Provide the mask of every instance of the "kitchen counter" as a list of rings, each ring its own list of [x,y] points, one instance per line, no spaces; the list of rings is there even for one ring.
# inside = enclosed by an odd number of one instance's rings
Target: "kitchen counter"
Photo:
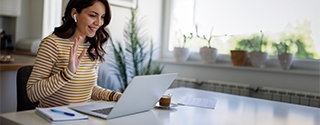
[[[10,56],[14,58],[14,61],[13,62],[5,63],[0,63],[0,71],[16,71],[21,67],[29,65],[33,65],[35,60],[35,56],[31,55],[27,55],[15,54],[10,54]],[[1,55],[7,55],[2,53],[1,53]]]
[[[6,50],[0,50],[0,55],[14,54],[21,55],[35,56],[38,54],[36,53],[31,53],[30,51],[22,50],[14,50],[10,51]]]

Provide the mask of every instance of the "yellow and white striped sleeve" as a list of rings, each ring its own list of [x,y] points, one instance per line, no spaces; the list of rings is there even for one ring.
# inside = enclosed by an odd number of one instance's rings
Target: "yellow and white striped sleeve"
[[[91,98],[95,100],[113,101],[119,100],[117,98],[121,93],[116,92],[112,90],[105,88],[103,88],[97,85],[97,83],[95,83],[95,84],[92,91]],[[95,71],[98,73],[98,71],[100,65],[97,66],[99,67],[95,67]],[[96,75],[96,79],[98,76],[98,74],[97,74]]]
[[[121,93],[113,91],[113,90],[106,89],[102,88],[99,86],[95,85],[93,88],[93,89],[92,93],[91,98],[95,100],[113,101],[119,100],[117,98]]]

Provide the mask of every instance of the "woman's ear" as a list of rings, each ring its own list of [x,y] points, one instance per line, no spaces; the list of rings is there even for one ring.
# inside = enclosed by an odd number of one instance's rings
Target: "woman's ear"
[[[77,15],[76,17],[77,12],[75,8],[74,7],[71,11],[71,15],[73,18],[76,23],[77,21],[77,17],[76,19]]]

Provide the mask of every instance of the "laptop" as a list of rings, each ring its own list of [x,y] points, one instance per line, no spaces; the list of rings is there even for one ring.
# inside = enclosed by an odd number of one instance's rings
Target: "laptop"
[[[83,105],[74,106],[70,106],[70,108],[83,113],[101,118],[105,119],[109,119],[140,113],[148,111],[152,109],[156,104],[161,97],[169,87],[172,83],[178,74],[179,73],[169,73],[165,74],[151,75],[136,76],[133,78],[123,93],[121,97],[116,104],[109,102],[94,103]]]

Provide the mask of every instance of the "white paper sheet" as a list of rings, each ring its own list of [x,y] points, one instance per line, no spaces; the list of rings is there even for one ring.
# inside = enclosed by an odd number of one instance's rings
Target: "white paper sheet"
[[[205,108],[213,109],[215,108],[216,100],[207,98],[190,97],[189,97],[183,96],[183,98],[182,96],[178,102],[179,105],[191,106]]]

